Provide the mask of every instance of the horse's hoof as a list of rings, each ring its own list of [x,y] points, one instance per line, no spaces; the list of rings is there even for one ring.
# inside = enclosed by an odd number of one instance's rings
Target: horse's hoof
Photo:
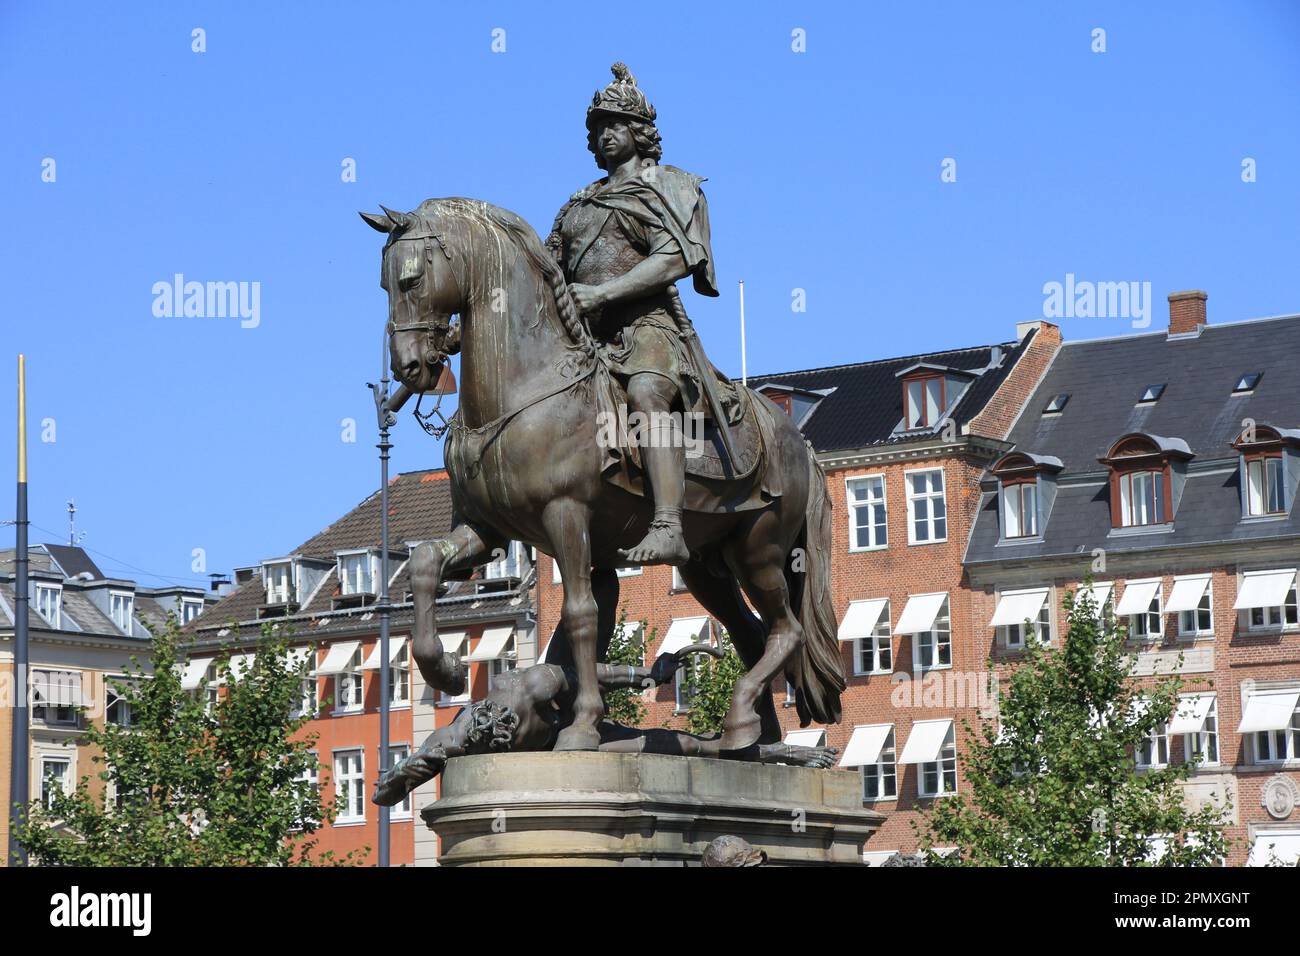
[[[553,748],[554,751],[597,751],[600,740],[598,731],[594,728],[571,725],[560,732]]]

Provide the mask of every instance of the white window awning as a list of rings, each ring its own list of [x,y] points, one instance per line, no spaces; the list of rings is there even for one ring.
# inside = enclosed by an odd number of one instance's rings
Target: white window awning
[[[826,732],[824,728],[809,728],[790,731],[785,735],[784,743],[788,745],[811,747],[824,746]]]
[[[1090,597],[1094,606],[1094,612],[1098,619],[1102,617],[1107,601],[1111,599],[1112,583],[1100,583],[1087,587],[1079,587],[1074,598],[1077,605],[1086,595]]]
[[[690,644],[699,642],[708,622],[707,617],[692,617],[688,618],[674,618],[657,652],[657,656],[673,653]]]
[[[906,744],[898,761],[901,764],[923,764],[937,761],[944,745],[953,728],[953,721],[950,719],[914,721]]]
[[[1168,601],[1164,610],[1169,614],[1195,610],[1199,605],[1210,583],[1210,574],[1176,578]]]
[[[344,641],[331,645],[324,660],[315,673],[319,676],[332,676],[345,672],[360,646],[360,640]]]
[[[1274,607],[1283,605],[1295,579],[1296,569],[1284,569],[1261,572],[1244,573],[1234,606],[1236,610],[1264,607]]]
[[[406,636],[391,638],[389,644],[389,659],[390,665],[397,661],[401,655],[405,646]],[[380,644],[378,640],[362,666],[362,670],[378,670],[381,665]]]
[[[1169,728],[1169,734],[1193,734],[1202,732],[1210,710],[1215,701],[1215,693],[1181,696],[1175,707]]]
[[[1282,865],[1294,867],[1300,860],[1300,829],[1279,832],[1261,831],[1257,832],[1250,849],[1246,866],[1262,867],[1271,865],[1274,860]]]
[[[940,610],[946,602],[948,595],[945,593],[910,595],[895,631],[899,634],[915,634],[931,630]]]
[[[859,600],[851,602],[839,627],[838,641],[847,641],[863,639],[871,636],[877,627],[888,603],[888,599]]]
[[[205,676],[212,662],[211,658],[197,658],[188,661],[181,676],[181,686],[183,690],[188,691],[196,690]]]
[[[251,653],[238,653],[231,656],[229,660],[229,673],[237,680],[243,679],[251,670],[255,659],[255,654]]]
[[[874,765],[878,762],[885,743],[893,729],[893,724],[882,724],[855,727],[839,764],[842,767],[856,767]]]
[[[466,640],[466,632],[450,632],[448,633],[440,633],[438,636],[444,652],[448,654],[455,653],[459,653]]]
[[[79,672],[57,671],[33,671],[31,680],[33,705],[63,707],[82,706],[81,678]]]
[[[988,625],[992,627],[1023,624],[1024,620],[1037,621],[1049,592],[1047,588],[1030,590],[1002,592],[993,616]]]
[[[1117,616],[1131,615],[1147,613],[1153,600],[1160,589],[1161,584],[1160,580],[1127,583],[1115,612]]]
[[[464,658],[468,662],[479,662],[499,659],[506,655],[507,649],[514,637],[515,627],[511,624],[485,628],[474,651]]]
[[[1257,691],[1249,695],[1238,730],[1239,734],[1267,731],[1283,730],[1289,727],[1293,715],[1300,700],[1300,689]]]

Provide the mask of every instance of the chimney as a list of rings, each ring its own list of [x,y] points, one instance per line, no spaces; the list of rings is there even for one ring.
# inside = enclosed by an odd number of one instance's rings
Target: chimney
[[[1171,293],[1168,297],[1170,318],[1168,332],[1169,336],[1192,334],[1198,334],[1201,327],[1207,324],[1207,311],[1206,307],[1207,293],[1200,290],[1190,290]]]
[[[228,575],[219,573],[210,573],[210,590],[219,595],[223,595],[230,592],[230,581]]]

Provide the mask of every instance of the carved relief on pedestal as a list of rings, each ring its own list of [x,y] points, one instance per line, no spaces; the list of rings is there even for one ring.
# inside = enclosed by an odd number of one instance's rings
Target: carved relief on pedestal
[[[1283,820],[1288,818],[1300,802],[1300,787],[1294,779],[1283,774],[1278,774],[1267,780],[1261,791],[1261,804],[1274,819]]]

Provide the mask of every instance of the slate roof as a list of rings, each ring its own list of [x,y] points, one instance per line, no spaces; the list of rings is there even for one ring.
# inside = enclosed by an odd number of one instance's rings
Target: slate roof
[[[985,491],[966,555],[966,563],[1090,552],[1099,546],[1117,552],[1210,543],[1275,539],[1300,534],[1300,508],[1282,520],[1242,521],[1236,451],[1231,447],[1246,418],[1283,428],[1300,426],[1300,315],[1206,326],[1198,337],[1169,339],[1165,332],[1064,343],[1009,435],[1016,450],[1062,460],[1057,496],[1040,542],[998,546],[998,516],[994,493]],[[1172,532],[1131,535],[1112,534],[1106,469],[1098,461],[1117,439],[1133,431],[1182,440],[1193,455]],[[1252,393],[1233,394],[1234,384],[1246,372],[1264,372]],[[1167,384],[1158,402],[1140,405],[1136,402],[1147,384]],[[1044,416],[1042,409],[1059,392],[1071,394],[1063,413]]]
[[[944,366],[977,375],[955,407],[951,416],[960,427],[980,413],[1028,347],[1037,330],[1031,330],[1022,340],[1010,342],[778,374],[748,376],[751,387],[772,383],[814,391],[832,389],[803,424],[802,431],[818,452],[853,449],[917,438],[915,431],[898,439],[891,436],[903,417],[903,392],[897,373],[919,363]],[[994,366],[996,349],[1002,357]]]
[[[74,546],[50,544],[42,545],[63,571],[67,577],[72,578],[82,573],[89,573],[93,579],[103,579],[105,576],[83,548]]]

